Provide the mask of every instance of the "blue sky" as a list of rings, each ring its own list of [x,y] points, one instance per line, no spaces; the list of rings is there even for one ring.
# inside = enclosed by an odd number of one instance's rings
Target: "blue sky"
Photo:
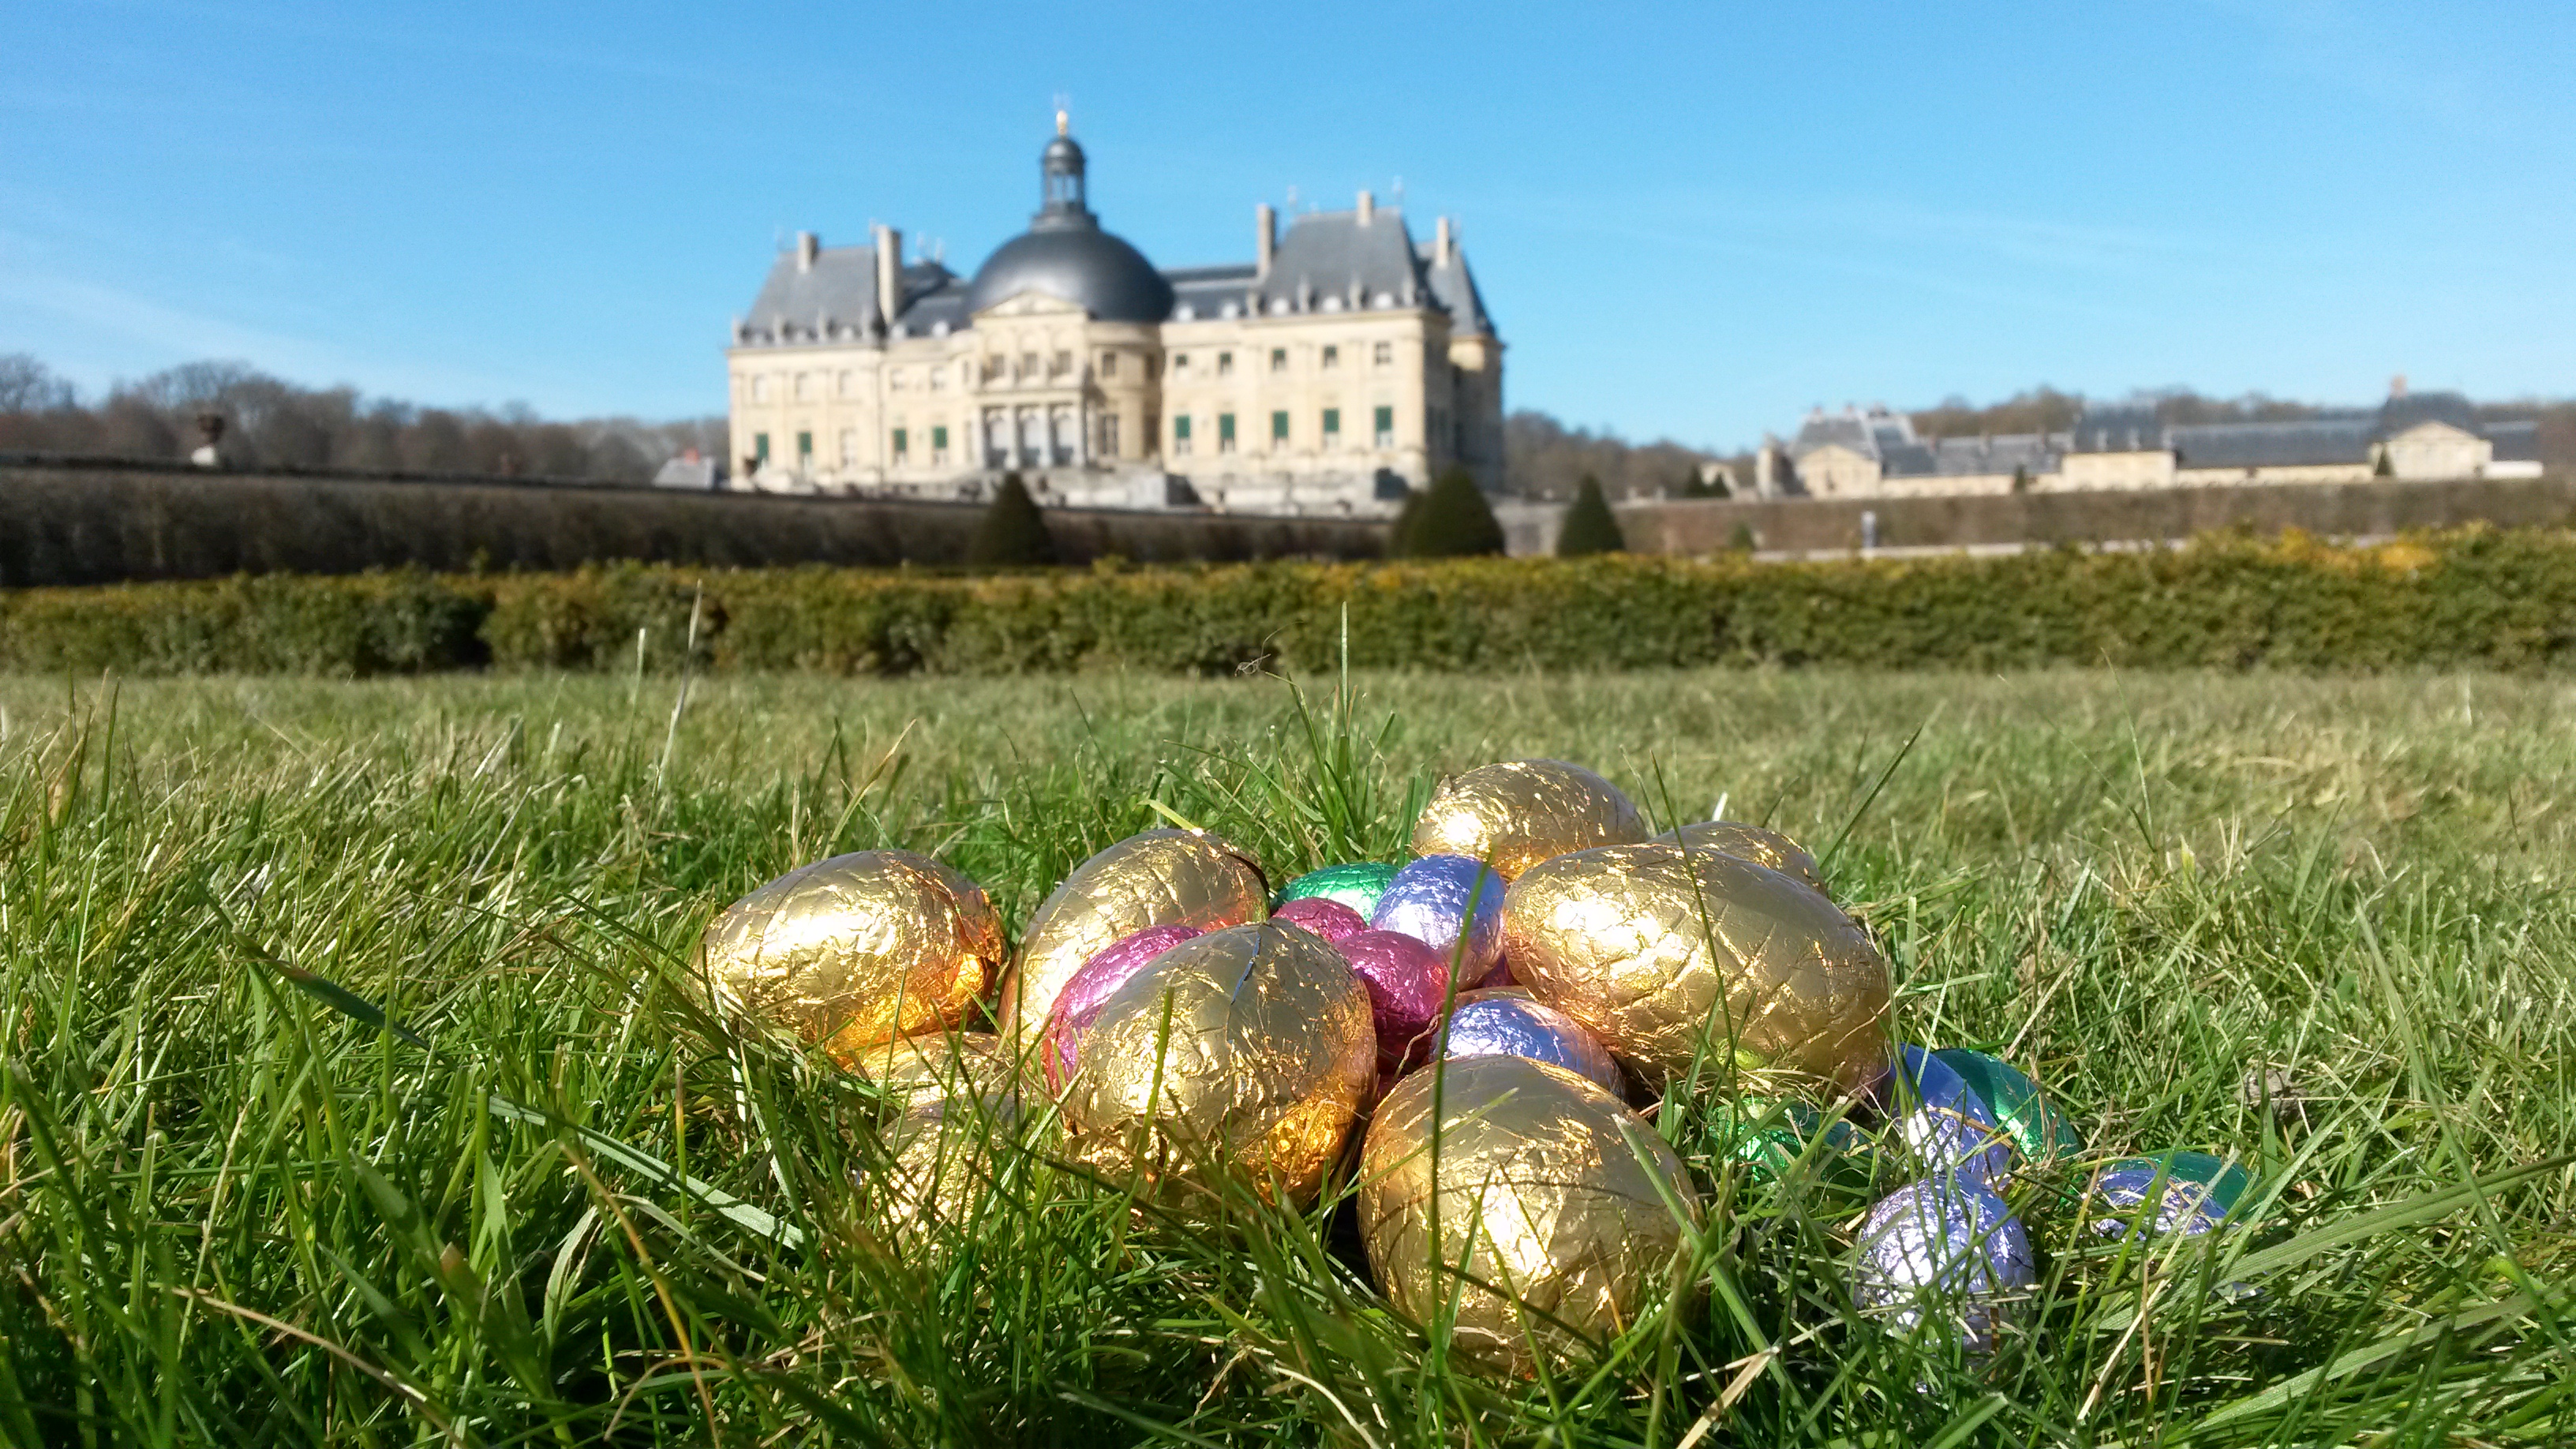
[[[183,360],[235,356],[285,376],[429,402],[668,417],[720,410],[723,337],[785,235],[800,227],[856,242],[873,219],[937,240],[962,271],[1025,223],[1053,98],[1068,96],[1104,221],[1166,266],[1248,258],[1255,202],[1346,207],[1359,187],[1401,194],[1417,236],[1451,213],[1508,344],[1507,401],[1579,424],[1730,449],[1793,424],[1810,404],[1993,399],[2038,382],[2104,396],[2163,384],[2351,403],[2377,398],[2392,373],[2490,398],[2576,394],[2576,5],[2225,3],[1952,6],[1507,4],[714,6],[64,4],[21,0],[0,23],[0,351],[34,351],[91,390]]]

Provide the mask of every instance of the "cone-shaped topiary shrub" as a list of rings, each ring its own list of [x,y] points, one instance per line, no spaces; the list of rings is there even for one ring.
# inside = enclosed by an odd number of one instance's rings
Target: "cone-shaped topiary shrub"
[[[1624,536],[1596,478],[1587,474],[1581,480],[1576,496],[1562,522],[1556,548],[1559,557],[1570,557],[1625,551]]]
[[[1502,554],[1505,550],[1504,533],[1482,493],[1466,470],[1454,468],[1438,476],[1416,505],[1408,507],[1397,542],[1397,552],[1400,557],[1425,558]]]
[[[1057,561],[1054,545],[1043,516],[1016,471],[1006,473],[969,547],[967,559],[970,564],[993,567],[1048,565]]]

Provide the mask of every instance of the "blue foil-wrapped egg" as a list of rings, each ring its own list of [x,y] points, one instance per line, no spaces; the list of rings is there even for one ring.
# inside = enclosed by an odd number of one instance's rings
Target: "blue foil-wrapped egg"
[[[1370,928],[1414,936],[1448,959],[1457,952],[1462,935],[1465,940],[1464,956],[1455,973],[1460,982],[1478,982],[1494,969],[1502,952],[1502,912],[1507,881],[1480,862],[1463,856],[1431,855],[1414,860],[1398,870],[1381,895],[1370,918]]]
[[[1898,1135],[1927,1175],[1934,1177],[1955,1173],[1992,1186],[2005,1180],[2014,1164],[2012,1142],[1984,1101],[1955,1069],[1921,1046],[1902,1044],[1890,1087],[1890,1111]]]
[[[1911,1333],[1929,1323],[1944,1333],[1955,1333],[1970,1354],[1990,1352],[1998,1332],[2035,1280],[2036,1270],[2026,1231],[1999,1196],[1982,1183],[1945,1174],[1898,1190],[1873,1207],[1862,1228],[1854,1286],[1855,1303],[1894,1332]]]
[[[1625,1087],[1620,1068],[1596,1036],[1564,1013],[1536,1001],[1523,989],[1505,988],[1463,992],[1455,1003],[1441,1037],[1441,1055],[1451,1058],[1503,1055],[1519,1056],[1562,1067],[1596,1082],[1614,1095],[1624,1095]]]
[[[2174,1151],[2112,1162],[2096,1173],[2090,1188],[2094,1231],[2105,1236],[2121,1236],[2140,1218],[2140,1210],[2153,1196],[2155,1205],[2146,1210],[2143,1231],[2156,1235],[2175,1233],[2199,1235],[2219,1227],[2237,1213],[2251,1181],[2243,1169],[2206,1153]]]

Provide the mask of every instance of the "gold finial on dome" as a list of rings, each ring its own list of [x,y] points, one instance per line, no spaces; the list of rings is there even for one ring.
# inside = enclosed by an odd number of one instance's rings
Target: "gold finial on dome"
[[[1057,134],[1065,137],[1069,132],[1069,117],[1066,109],[1059,107],[1055,113],[1055,122]]]

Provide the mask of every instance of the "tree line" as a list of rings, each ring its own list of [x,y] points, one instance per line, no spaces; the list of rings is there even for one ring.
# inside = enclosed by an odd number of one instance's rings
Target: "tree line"
[[[0,451],[166,460],[186,459],[202,442],[201,418],[221,419],[220,456],[227,467],[516,476],[631,484],[649,482],[663,463],[692,447],[711,460],[725,457],[727,425],[721,416],[652,424],[625,417],[551,422],[521,404],[495,410],[438,408],[364,395],[351,387],[300,387],[238,362],[197,362],[174,367],[88,398],[34,356],[0,354]]]

